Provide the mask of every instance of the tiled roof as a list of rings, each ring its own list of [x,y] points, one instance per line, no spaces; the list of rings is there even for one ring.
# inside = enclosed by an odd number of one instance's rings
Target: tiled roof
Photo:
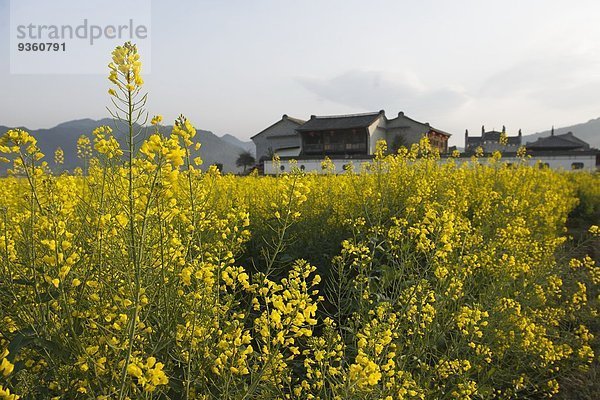
[[[589,144],[580,139],[575,137],[571,132],[567,132],[569,133],[559,135],[555,135],[542,138],[538,138],[535,142],[527,143],[527,149],[589,149]]]
[[[487,131],[489,132],[484,132],[482,140],[486,140],[491,141],[498,142],[500,141],[500,137],[502,133],[497,131]]]
[[[311,131],[334,130],[360,128],[365,128],[369,126],[384,113],[382,112],[375,113],[328,116],[311,116],[311,119],[299,127],[296,131]]]

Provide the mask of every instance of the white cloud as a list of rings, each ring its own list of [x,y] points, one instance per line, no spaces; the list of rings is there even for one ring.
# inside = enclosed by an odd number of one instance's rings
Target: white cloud
[[[535,56],[515,63],[511,66],[493,74],[486,79],[481,86],[477,95],[480,100],[489,99],[522,98],[532,101],[549,108],[579,108],[592,105],[600,106],[600,100],[597,96],[600,85],[600,65],[594,54],[590,54],[589,48],[578,46],[567,48],[563,45],[555,47],[554,52],[545,51]]]
[[[460,89],[450,87],[430,88],[411,72],[392,73],[383,71],[365,70],[351,70],[330,78],[312,78],[304,77],[296,79],[303,87],[321,98],[340,104],[363,110],[377,110],[382,108],[392,112],[399,110],[413,111],[420,113],[426,111],[430,114],[443,113],[454,111],[468,101],[468,96]]]

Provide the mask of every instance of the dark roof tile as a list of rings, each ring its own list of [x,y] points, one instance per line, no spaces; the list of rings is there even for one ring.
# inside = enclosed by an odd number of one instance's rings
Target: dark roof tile
[[[589,149],[589,144],[580,139],[575,137],[571,132],[567,132],[569,133],[559,135],[555,135],[542,138],[538,138],[535,142],[528,142],[526,146],[529,149],[559,149]]]
[[[503,132],[493,131],[483,132],[483,136],[471,136],[467,137],[467,145],[481,144],[485,141],[500,142],[500,138]],[[521,136],[507,136],[507,144],[514,144],[518,145],[521,144]]]
[[[299,127],[296,131],[311,131],[334,130],[342,129],[365,128],[371,125],[378,118],[384,113],[378,112],[376,113],[359,114],[328,116],[311,116],[311,119]]]

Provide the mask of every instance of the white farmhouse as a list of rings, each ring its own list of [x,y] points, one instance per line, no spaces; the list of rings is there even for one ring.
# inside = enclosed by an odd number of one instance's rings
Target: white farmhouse
[[[300,168],[307,171],[320,169],[320,163],[326,156],[341,170],[350,161],[356,164],[370,161],[375,151],[376,143],[380,140],[386,141],[391,151],[395,151],[401,146],[409,146],[420,141],[424,137],[428,137],[433,147],[445,154],[448,150],[448,141],[450,134],[432,127],[429,123],[423,123],[405,116],[403,112],[390,119],[386,118],[385,111],[358,114],[321,116],[313,115],[306,121],[284,115],[282,119],[252,137],[256,147],[257,159],[264,164],[264,173],[275,173],[271,160],[275,154],[282,160],[296,159]],[[285,162],[278,167],[286,170]]]

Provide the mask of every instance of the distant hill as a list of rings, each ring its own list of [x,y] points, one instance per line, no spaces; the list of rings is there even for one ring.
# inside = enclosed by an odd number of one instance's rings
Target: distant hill
[[[251,141],[243,141],[234,136],[233,136],[229,134],[224,134],[226,135],[221,136],[221,139],[233,145],[241,148],[248,151],[253,155],[255,155],[255,146],[253,142]]]
[[[54,152],[59,146],[64,150],[65,158],[64,169],[71,170],[80,165],[77,157],[76,144],[77,140],[82,134],[92,138],[92,132],[97,126],[106,125],[115,128],[114,120],[110,119],[95,120],[89,119],[82,119],[65,122],[49,129],[30,130],[24,127],[18,127],[26,130],[36,137],[41,151],[46,155],[45,159],[52,167],[54,163]],[[196,140],[200,142],[202,146],[195,156],[199,155],[204,160],[201,168],[205,170],[209,166],[214,163],[223,163],[223,172],[241,172],[240,168],[236,167],[235,162],[240,153],[248,149],[247,145],[252,143],[244,142],[230,135],[220,137],[209,131],[197,129]],[[0,125],[0,135],[13,128]],[[171,131],[172,126],[163,126],[160,130],[166,134]],[[0,164],[0,173],[5,174],[7,164]],[[142,135],[147,135],[150,129],[143,129]],[[124,138],[117,134],[117,138],[124,144]]]
[[[592,119],[587,122],[565,127],[555,128],[555,134],[563,134],[570,131],[577,137],[590,144],[591,147],[600,148],[600,117],[595,119]],[[534,141],[541,137],[550,136],[551,132],[550,130],[542,132],[523,136],[522,141],[523,144]]]

